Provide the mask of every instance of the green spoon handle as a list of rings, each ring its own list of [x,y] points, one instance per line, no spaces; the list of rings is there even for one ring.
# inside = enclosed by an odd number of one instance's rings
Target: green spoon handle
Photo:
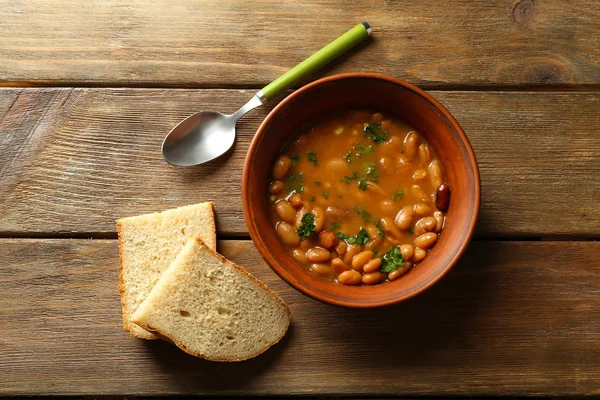
[[[366,22],[357,25],[312,55],[296,66],[273,81],[258,92],[258,96],[264,103],[298,83],[303,78],[315,72],[342,54],[370,36],[372,31],[370,25]]]

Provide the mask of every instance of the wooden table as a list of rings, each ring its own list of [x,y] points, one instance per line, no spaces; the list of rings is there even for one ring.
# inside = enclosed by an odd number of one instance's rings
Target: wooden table
[[[304,1],[280,0],[148,1],[6,0],[0,3],[0,188],[0,395],[163,395],[167,394],[260,395],[468,396],[475,395],[600,395],[600,148],[600,0],[432,1]],[[249,239],[240,204],[241,167],[251,138],[270,107],[256,110],[240,121],[236,149],[225,159],[197,168],[175,168],[164,162],[159,151],[162,138],[176,122],[196,110],[208,108],[230,112],[238,108],[261,87],[352,26],[365,20],[373,24],[373,39],[323,72],[372,71],[391,75],[426,88],[454,114],[470,138],[481,168],[482,206],[475,237],[458,266],[432,290],[397,306],[376,310],[347,310],[320,304],[292,290],[267,267]],[[137,340],[123,331],[117,285],[119,264],[114,219],[208,200],[216,202],[220,251],[261,278],[291,305],[294,320],[285,340],[260,357],[244,363],[216,364],[193,358],[166,343]]]

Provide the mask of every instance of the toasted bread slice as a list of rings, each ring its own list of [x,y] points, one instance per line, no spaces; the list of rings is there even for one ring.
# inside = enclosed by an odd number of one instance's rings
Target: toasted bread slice
[[[124,327],[135,336],[146,339],[158,339],[156,335],[146,331],[128,320],[131,315],[148,295],[162,274],[172,262],[180,251],[191,237],[199,237],[212,249],[216,249],[216,235],[212,202],[207,202],[173,209],[162,212],[131,217],[118,220],[117,225],[121,263],[120,282],[120,288]]]
[[[288,306],[273,292],[243,268],[226,259],[211,249],[198,238],[190,239],[144,301],[132,316],[130,320],[147,330],[154,331],[168,338],[184,351],[195,356],[214,361],[241,361],[257,356],[279,341],[287,331],[290,321],[290,311]]]

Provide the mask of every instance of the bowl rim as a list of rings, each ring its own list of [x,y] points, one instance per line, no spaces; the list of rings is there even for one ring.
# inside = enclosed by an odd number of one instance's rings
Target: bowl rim
[[[247,152],[243,166],[241,188],[242,204],[245,221],[251,238],[262,257],[276,274],[290,286],[309,297],[324,303],[351,308],[375,308],[395,304],[413,297],[423,292],[442,279],[457,262],[464,253],[471,240],[480,209],[481,193],[480,175],[477,161],[470,142],[463,129],[451,113],[438,101],[423,90],[405,81],[384,74],[361,72],[351,72],[325,77],[312,82],[298,89],[290,94],[275,106],[261,123],[254,136]],[[368,303],[350,302],[331,298],[311,290],[307,287],[299,284],[294,280],[288,279],[282,268],[266,249],[254,220],[254,213],[249,201],[248,190],[248,183],[251,167],[251,155],[255,153],[264,132],[276,115],[297,97],[321,85],[344,79],[372,79],[385,81],[402,87],[421,97],[439,110],[450,123],[465,146],[469,164],[472,168],[475,199],[473,203],[474,208],[467,226],[467,233],[463,242],[459,245],[457,250],[444,269],[434,276],[430,280],[413,291],[391,299]]]

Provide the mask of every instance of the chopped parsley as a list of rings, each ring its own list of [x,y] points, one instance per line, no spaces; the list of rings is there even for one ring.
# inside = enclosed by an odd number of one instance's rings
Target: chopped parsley
[[[403,258],[399,247],[393,247],[386,253],[381,257],[382,262],[380,268],[381,272],[390,273],[394,271],[403,266],[405,262]]]
[[[307,156],[308,161],[312,162],[316,167],[318,164],[317,156],[315,152],[313,152],[309,151],[308,154],[308,158]]]
[[[372,145],[365,146],[364,144],[360,143],[359,142],[356,146],[357,151],[358,150],[356,155],[359,157],[366,153],[370,153],[374,151],[374,149]]]
[[[294,167],[298,164],[297,163],[300,159],[300,157],[298,155],[294,154],[291,157],[291,166]]]
[[[298,184],[304,182],[304,177],[302,173],[302,172],[298,173],[294,173],[290,174],[287,180],[286,185],[286,186],[289,190]]]
[[[367,243],[369,239],[370,238],[368,233],[362,226],[357,236],[356,237],[356,243],[359,244],[363,245]]]
[[[392,200],[394,201],[398,199],[402,199],[403,195],[404,195],[404,191],[401,189],[399,189],[394,192],[392,196]]]
[[[345,234],[341,232],[337,232],[336,235],[339,239],[344,240],[349,244],[353,244],[356,242],[356,238],[351,236],[345,235]]]
[[[377,254],[379,250],[377,248],[373,248],[372,253],[373,251],[374,256],[375,255]]]
[[[335,222],[332,224],[332,228],[331,230],[333,231],[339,229],[340,227],[339,223]]]
[[[377,227],[378,231],[378,235],[383,238],[385,234],[385,232],[383,228],[381,226],[380,221],[377,221],[375,225]]]
[[[315,196],[312,196],[311,199],[312,203],[313,202],[316,200]]]
[[[352,176],[346,176],[343,178],[343,182],[347,183],[345,184],[349,184],[353,181],[351,180],[358,180],[359,176],[358,172],[355,171]]]
[[[297,233],[301,239],[305,239],[315,233],[315,225],[314,221],[315,215],[312,213],[307,213],[302,216],[301,223],[300,227],[297,229]]]
[[[414,235],[414,232],[412,228],[409,228],[407,231],[410,235]]]
[[[376,167],[374,163],[369,165],[368,165],[366,170],[366,174],[371,180],[373,182],[377,183],[377,179],[379,178],[379,172]]]
[[[316,181],[315,184],[316,186],[320,187],[322,183],[320,181]]]
[[[348,163],[352,163],[351,162],[352,153],[350,152],[348,152],[344,157]]]
[[[379,173],[374,163],[367,166],[367,167],[365,176],[358,181],[359,190],[360,189],[364,191],[367,187],[369,182],[378,183]]]
[[[299,173],[292,173],[288,178],[286,183],[286,187],[293,193],[302,193],[305,187],[301,184],[304,182],[304,178],[302,173],[301,172]]]
[[[354,207],[354,210],[357,214],[362,215],[362,216],[366,223],[370,222],[371,218],[371,214],[366,211],[359,206],[355,206],[357,207]]]
[[[324,191],[321,193],[324,198],[327,199],[328,199],[328,195],[329,193],[328,191]]]
[[[356,236],[352,236],[346,235],[341,232],[337,232],[336,235],[339,239],[344,240],[349,244],[358,244],[363,245],[367,243],[369,239],[369,235],[367,231],[363,228],[361,227],[359,232]]]
[[[368,179],[364,178],[360,180],[359,179],[358,185],[361,190],[366,190],[367,186],[367,180]]]
[[[363,212],[361,214],[363,218],[366,221],[364,222],[369,222],[371,219],[371,214],[366,211],[363,210]]]
[[[365,136],[367,136],[377,144],[382,144],[386,141],[389,136],[389,132],[382,131],[380,124],[374,123],[368,123],[364,128]]]

